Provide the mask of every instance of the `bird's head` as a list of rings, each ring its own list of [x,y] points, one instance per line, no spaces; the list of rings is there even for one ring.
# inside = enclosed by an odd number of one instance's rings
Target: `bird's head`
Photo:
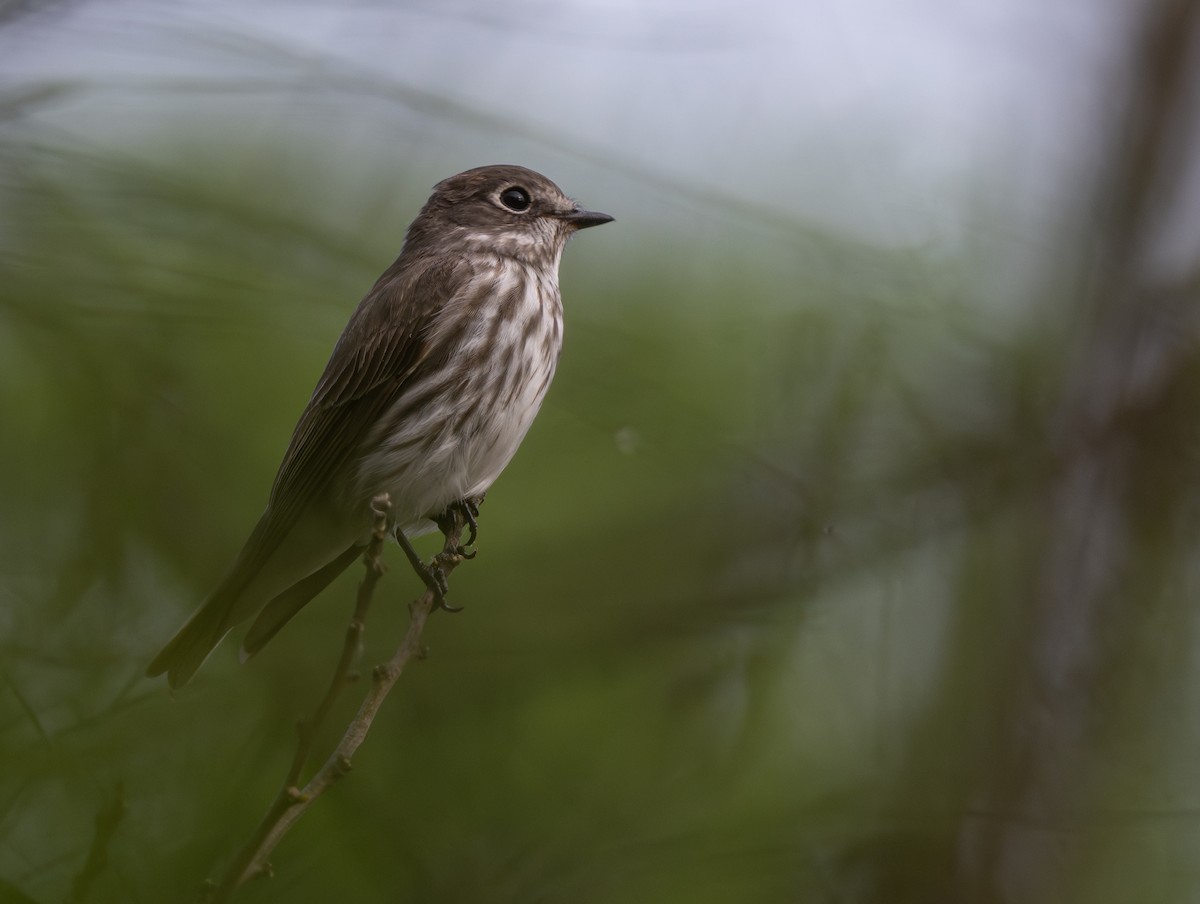
[[[468,170],[437,183],[431,196],[409,230],[406,245],[411,248],[442,253],[461,251],[493,253],[516,258],[532,263],[556,263],[567,240],[578,230],[610,222],[614,218],[606,214],[587,210],[565,195],[557,185],[543,175],[524,167],[512,165],[491,165]]]

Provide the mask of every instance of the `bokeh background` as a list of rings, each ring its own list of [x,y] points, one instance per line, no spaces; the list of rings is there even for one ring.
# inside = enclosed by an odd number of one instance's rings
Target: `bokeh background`
[[[0,901],[188,901],[229,861],[267,805],[291,758],[295,720],[313,706],[337,657],[360,571],[352,569],[245,668],[226,643],[181,694],[141,677],[146,661],[213,585],[257,517],[293,425],[349,312],[398,250],[405,227],[436,180],[483,162],[525,163],[618,222],[580,236],[564,255],[567,342],[555,386],[526,444],[484,505],[479,557],[453,575],[460,616],[435,615],[426,633],[431,655],[403,676],[347,778],[320,800],[274,853],[275,876],[241,891],[244,902],[1165,902],[1200,901],[1200,657],[1196,657],[1200,438],[1200,187],[1198,5],[1188,0],[920,0],[628,2],[40,2],[0,2]],[[364,668],[391,654],[418,586],[394,548],[366,632]],[[344,726],[359,699],[352,687],[332,720]]]

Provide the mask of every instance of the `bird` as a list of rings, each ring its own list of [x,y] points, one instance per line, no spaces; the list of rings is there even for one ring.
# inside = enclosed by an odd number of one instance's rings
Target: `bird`
[[[547,177],[519,165],[490,165],[471,169],[440,181],[407,230],[399,255],[363,298],[341,334],[294,431],[271,488],[265,510],[224,577],[145,670],[150,678],[166,673],[170,688],[183,687],[232,628],[254,617],[240,649],[243,661],[258,652],[293,616],[357,558],[370,541],[374,517],[370,501],[382,492],[390,495],[387,529],[418,565],[408,539],[427,530],[454,507],[464,512],[474,533],[477,503],[511,460],[537,414],[556,369],[564,332],[558,270],[564,247],[576,232],[613,221],[610,215],[582,208]]]

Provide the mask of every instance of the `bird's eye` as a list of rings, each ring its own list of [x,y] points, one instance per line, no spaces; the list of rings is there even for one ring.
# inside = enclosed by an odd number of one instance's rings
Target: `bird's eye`
[[[524,188],[517,186],[506,188],[500,195],[500,200],[503,205],[514,212],[524,212],[531,206],[531,198],[528,192]]]

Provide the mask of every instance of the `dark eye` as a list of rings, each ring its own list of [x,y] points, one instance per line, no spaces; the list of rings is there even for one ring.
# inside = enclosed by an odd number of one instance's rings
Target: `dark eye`
[[[531,204],[531,199],[529,193],[523,188],[518,186],[514,186],[504,190],[500,195],[500,200],[503,205],[509,209],[516,212],[523,212],[529,208]]]

